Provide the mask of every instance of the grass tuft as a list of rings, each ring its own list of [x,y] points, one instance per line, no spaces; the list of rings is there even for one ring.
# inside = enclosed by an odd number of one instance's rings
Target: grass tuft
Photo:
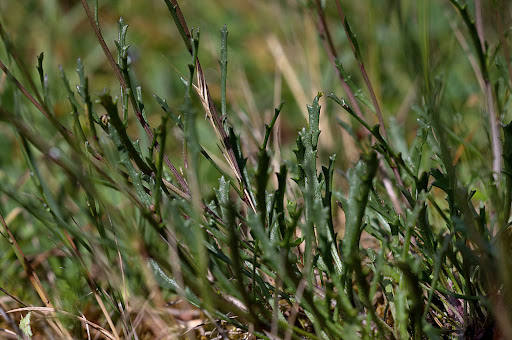
[[[220,2],[178,4],[177,0],[131,3],[111,7],[83,0],[75,5],[65,1],[21,7],[14,0],[0,3],[0,123],[0,194],[1,268],[0,338],[75,338],[142,339],[165,338],[352,339],[369,338],[400,339],[512,338],[512,281],[511,250],[512,158],[510,22],[512,8],[507,2],[457,1],[372,1]]]

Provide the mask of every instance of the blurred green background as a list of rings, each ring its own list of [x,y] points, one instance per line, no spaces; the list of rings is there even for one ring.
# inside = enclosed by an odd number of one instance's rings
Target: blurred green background
[[[228,29],[228,119],[240,131],[247,132],[253,145],[244,145],[250,150],[263,139],[263,124],[270,121],[273,110],[282,100],[287,100],[280,121],[281,137],[284,144],[293,143],[297,131],[306,124],[306,106],[319,91],[344,96],[340,84],[318,38],[315,26],[316,19],[308,10],[306,1],[187,1],[180,4],[190,27],[200,28],[201,36],[199,56],[213,96],[218,103],[220,99],[220,75],[218,63],[220,52],[220,30],[225,23]],[[479,126],[481,103],[480,90],[469,61],[454,33],[462,29],[454,11],[446,1],[389,1],[366,0],[344,2],[346,14],[358,39],[366,66],[386,118],[391,119],[390,128],[402,129],[410,142],[414,136],[415,118],[408,119],[416,101],[422,69],[421,26],[423,13],[428,7],[431,62],[430,71],[440,75],[447,84],[445,93],[452,109],[447,122],[476,138],[484,138],[478,145],[485,143],[485,136],[474,136],[474,128]],[[0,2],[0,14],[5,28],[17,47],[22,58],[35,72],[36,56],[43,51],[45,55],[45,66],[54,96],[60,100],[54,103],[57,115],[65,121],[70,110],[58,74],[58,65],[62,65],[72,85],[78,82],[75,71],[77,59],[81,57],[90,80],[91,93],[100,93],[105,87],[117,94],[118,85],[84,14],[81,4],[76,1],[7,1]],[[182,105],[184,88],[179,77],[187,72],[188,55],[163,1],[146,1],[100,1],[99,19],[103,35],[113,53],[117,36],[117,20],[122,16],[127,24],[133,74],[142,88],[147,113],[152,126],[159,124],[161,111],[152,94],[165,98],[174,109]],[[332,105],[331,101],[323,100],[322,148],[325,155],[337,152],[339,165],[344,168],[358,157],[354,144],[339,125],[331,123],[339,119],[350,122],[348,115]],[[358,86],[364,86],[335,10],[335,6],[327,6],[333,38],[344,67]],[[200,128],[203,144],[214,136],[206,121]],[[412,47],[405,35],[419,43]],[[2,165],[12,159],[3,154]],[[490,39],[496,39],[490,26]],[[8,138],[2,141],[10,150]],[[5,59],[5,51],[0,48],[0,55]],[[133,125],[131,133],[139,133]],[[370,123],[377,123],[373,116]]]

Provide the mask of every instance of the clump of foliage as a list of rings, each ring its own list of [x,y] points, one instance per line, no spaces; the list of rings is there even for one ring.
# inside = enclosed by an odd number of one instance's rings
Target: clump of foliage
[[[511,31],[505,20],[510,4],[452,1],[444,3],[402,1],[387,10],[397,18],[387,29],[397,28],[400,38],[389,57],[397,56],[398,45],[405,55],[404,69],[382,71],[382,82],[393,96],[391,78],[411,74],[412,95],[404,110],[386,100],[367,74],[365,54],[369,48],[356,33],[340,1],[299,3],[300,12],[314,21],[327,58],[325,68],[340,89],[317,93],[307,106],[307,120],[297,134],[294,146],[280,143],[278,127],[291,104],[281,101],[260,131],[260,138],[251,141],[247,115],[234,119],[228,103],[228,27],[220,31],[220,98],[213,97],[200,61],[201,50],[199,30],[190,29],[176,0],[164,0],[189,56],[186,74],[181,76],[182,94],[178,108],[154,94],[161,113],[150,115],[132,65],[127,23],[120,18],[114,56],[104,39],[98,18],[98,4],[91,10],[86,0],[80,1],[120,90],[97,92],[80,59],[77,65],[78,85],[72,84],[64,68],[60,68],[60,83],[45,74],[43,52],[37,58],[37,82],[5,26],[0,26],[3,49],[0,61],[0,119],[21,150],[24,161],[10,162],[0,176],[2,237],[2,300],[0,307],[5,333],[25,339],[37,334],[61,338],[105,337],[109,339],[202,336],[233,338],[248,334],[265,339],[387,338],[392,339],[512,337],[510,209],[512,196],[512,127],[509,123],[512,68],[508,46]],[[336,120],[349,140],[344,142],[345,154],[355,147],[359,155],[354,159],[322,149],[323,129]],[[449,63],[467,63],[461,72],[475,84],[476,114],[464,106]],[[181,326],[185,314],[196,311],[203,325],[187,329]],[[432,30],[429,20],[438,14],[453,22]],[[461,44],[454,56],[435,52],[451,42]],[[205,141],[203,114],[214,133]],[[63,104],[60,98],[66,98],[67,117],[58,114]],[[484,25],[489,12],[497,19],[494,25]],[[335,42],[346,38],[343,55]],[[392,110],[407,112],[401,122]],[[411,123],[412,136],[400,128]],[[386,54],[379,63],[385,68]]]

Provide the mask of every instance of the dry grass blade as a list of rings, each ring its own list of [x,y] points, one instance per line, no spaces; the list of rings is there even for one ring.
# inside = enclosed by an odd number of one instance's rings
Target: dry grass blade
[[[384,138],[389,142],[389,141],[384,121],[382,115],[380,107],[371,83],[362,60],[357,54],[356,47],[348,28],[348,23],[341,7],[340,2],[336,0],[336,4],[340,19],[341,19],[346,35],[352,49],[354,55],[359,65],[362,76],[370,94],[371,99],[374,106],[375,110]]]
[[[206,114],[212,125],[218,137],[222,144],[223,148],[222,152],[234,173],[238,182],[243,185],[243,179],[241,171],[239,167],[232,147],[227,134],[223,127],[221,119],[211,98],[205,78],[199,62],[197,60],[197,78],[198,86],[194,85],[194,88],[198,94]],[[244,187],[244,199],[249,205],[256,213],[256,208],[246,188]]]
[[[0,212],[0,220],[5,231],[8,235],[10,239],[10,243],[14,246],[18,256],[21,257],[20,261],[26,273],[33,285],[44,304],[48,307],[52,307],[49,297],[46,291],[42,285],[37,274],[34,271],[30,263],[24,254],[6,223],[4,219],[2,214]]]
[[[17,242],[5,221],[2,214],[0,212],[0,220],[5,232],[6,232],[15,251],[17,256],[23,267],[30,281],[34,287],[39,296],[43,302],[48,308],[52,308],[52,304],[50,301],[49,296],[42,284],[38,276],[33,269],[29,261],[23,252],[21,248]],[[60,323],[49,322],[50,326],[54,329],[55,332],[64,338],[71,338],[70,334],[66,330]]]
[[[27,335],[23,333],[23,332],[17,324],[6,312],[1,303],[0,306],[0,314],[11,328],[15,331],[14,332],[4,329],[5,332],[12,335],[18,337],[16,338],[26,340],[28,339]]]
[[[492,86],[489,80],[488,76],[484,76],[484,81],[485,89],[484,93],[486,99],[485,104],[486,104],[489,117],[489,122],[491,142],[493,157],[492,163],[493,177],[498,185],[501,179],[502,157],[502,149],[500,128],[499,127],[501,123],[499,115],[496,111],[496,106],[493,94]],[[486,46],[482,18],[482,7],[481,0],[475,0],[475,22],[476,28],[480,42],[480,47],[483,53],[487,53],[487,48]],[[487,72],[483,73],[487,75]]]
[[[98,288],[88,270],[84,270],[85,277],[88,284],[103,314],[113,333],[114,338],[118,340],[120,339],[119,335],[113,321],[112,320],[101,298],[98,293]],[[75,255],[77,259],[84,263],[84,261],[81,255],[72,238],[66,233],[65,234],[70,244]],[[83,264],[84,269],[87,267]]]
[[[308,97],[305,90],[301,85],[297,71],[293,66],[285,53],[282,45],[275,35],[270,35],[266,40],[268,48],[274,59],[279,70],[283,75],[295,99],[300,107],[305,108],[308,104]],[[303,119],[308,119],[307,111],[302,111]]]
[[[61,314],[68,317],[74,318],[83,322],[87,325],[97,330],[107,338],[112,340],[119,339],[115,337],[105,329],[99,325],[92,322],[88,320],[84,317],[75,315],[65,311],[59,310],[54,309],[56,308],[42,307],[24,307],[22,308],[13,309],[6,312],[8,313],[27,312],[35,312],[41,314],[50,314],[52,315],[56,313]]]
[[[228,135],[224,129],[221,118],[212,100],[199,60],[196,61],[197,86],[194,84],[194,88],[198,94],[206,114],[210,120],[217,135],[223,147],[222,151],[225,157],[234,173],[239,184],[243,186],[244,197],[244,201],[251,207],[253,211],[256,211],[256,207],[250,195],[244,182],[242,172],[240,168]],[[191,35],[185,19],[177,1],[173,0],[166,1],[170,10],[174,17],[176,25],[181,34],[189,52],[192,56],[193,52],[191,42]]]
[[[347,96],[347,98],[354,112],[358,115],[361,120],[365,121],[365,118],[359,106],[355,96],[350,87],[347,83],[344,77],[336,65],[338,57],[337,53],[332,40],[331,34],[329,30],[325,19],[324,14],[320,6],[319,10],[317,7],[317,28],[319,35],[333,67],[338,77]],[[365,131],[365,135],[368,135],[370,133]]]

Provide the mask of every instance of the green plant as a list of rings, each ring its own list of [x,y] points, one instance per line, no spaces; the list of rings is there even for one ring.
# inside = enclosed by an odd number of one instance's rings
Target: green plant
[[[7,279],[0,286],[21,309],[0,307],[2,317],[20,338],[26,337],[10,314],[30,310],[39,323],[31,325],[32,332],[65,338],[81,338],[97,333],[109,338],[194,337],[199,334],[178,327],[181,312],[199,310],[211,336],[235,337],[234,330],[260,338],[388,338],[405,339],[510,336],[510,231],[512,127],[501,123],[509,120],[512,70],[503,13],[511,9],[506,3],[481,4],[478,0],[468,6],[460,2],[400,1],[401,6],[388,3],[394,21],[378,21],[380,30],[395,30],[393,47],[373,52],[397,57],[402,69],[381,71],[386,90],[370,80],[365,52],[374,70],[385,61],[371,55],[372,29],[357,37],[351,18],[357,18],[358,6],[343,7],[338,0],[329,5],[317,0],[299,4],[296,11],[316,25],[330,68],[329,95],[318,91],[307,107],[307,120],[297,135],[293,154],[279,143],[278,127],[283,127],[283,115],[292,105],[281,101],[255,139],[250,115],[231,116],[228,99],[228,27],[220,31],[220,96],[213,97],[199,58],[202,53],[199,30],[191,30],[176,0],[164,0],[189,55],[185,74],[181,76],[183,99],[153,97],[162,114],[152,115],[136,74],[124,18],[118,21],[117,58],[113,56],[100,29],[98,1],[93,10],[82,0],[84,12],[120,89],[116,97],[106,90],[97,95],[80,59],[77,69],[79,83],[74,91],[64,67],[60,69],[61,86],[44,74],[44,54],[38,55],[37,84],[13,40],[0,25],[4,49],[0,62],[0,118],[24,155],[17,162],[12,151],[0,180],[2,216],[2,233],[5,239],[1,265]],[[321,147],[323,134],[334,137],[328,122],[337,121],[347,134],[341,156]],[[401,110],[393,99],[382,99],[387,94],[406,92],[394,78],[406,77],[414,93]],[[483,8],[497,17],[496,44],[486,43]],[[304,102],[285,60],[277,59],[296,102]],[[482,100],[484,125],[474,118],[481,107],[463,110],[471,94]],[[456,73],[470,79],[482,92],[460,90]],[[345,34],[348,53],[340,54],[336,42]],[[68,117],[59,117],[62,96],[67,98]],[[165,309],[180,299],[187,302],[172,314]],[[283,49],[273,39],[267,40],[276,56]],[[465,28],[446,24],[458,14]],[[199,112],[204,112],[212,133],[207,133]],[[351,160],[349,147],[357,148],[359,154]],[[461,49],[451,48],[453,37],[457,38]],[[470,61],[451,70],[463,57]],[[25,174],[15,180],[5,173]],[[416,131],[409,135],[402,126]]]

